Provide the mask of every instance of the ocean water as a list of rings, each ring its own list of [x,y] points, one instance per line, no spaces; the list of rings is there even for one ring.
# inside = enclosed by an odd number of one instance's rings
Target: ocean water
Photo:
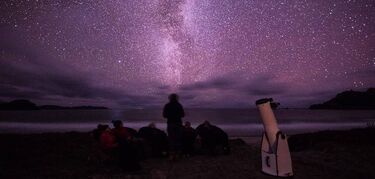
[[[166,120],[162,118],[160,109],[130,109],[128,110],[52,110],[30,111],[0,111],[0,133],[32,133],[55,132],[80,131],[90,131],[96,128],[97,124],[111,124],[111,120],[122,120],[126,126],[136,129],[147,125],[151,122],[156,123],[157,127],[166,130]],[[375,122],[375,110],[355,110],[351,111],[331,110],[284,109],[278,109],[274,111],[280,128],[284,133],[291,134],[311,132],[323,130],[336,130],[366,127],[367,122]],[[182,121],[190,121],[194,128],[206,120],[213,124],[219,126],[231,136],[260,136],[263,131],[263,126],[260,118],[259,113],[256,109],[186,109],[186,116]]]

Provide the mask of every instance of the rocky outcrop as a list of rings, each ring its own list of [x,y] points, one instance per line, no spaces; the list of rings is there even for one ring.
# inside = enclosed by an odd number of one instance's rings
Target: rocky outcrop
[[[333,98],[321,104],[314,104],[309,107],[309,109],[342,109],[346,110],[355,109],[375,109],[375,88],[369,88],[368,90],[364,92],[355,91],[349,90],[351,91],[345,91],[338,94]]]

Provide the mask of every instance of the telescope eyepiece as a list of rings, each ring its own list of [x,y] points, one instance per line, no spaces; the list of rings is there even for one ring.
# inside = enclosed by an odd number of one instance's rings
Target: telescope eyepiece
[[[257,100],[255,104],[258,105],[263,104],[268,102],[272,102],[274,100],[271,98],[265,98]]]

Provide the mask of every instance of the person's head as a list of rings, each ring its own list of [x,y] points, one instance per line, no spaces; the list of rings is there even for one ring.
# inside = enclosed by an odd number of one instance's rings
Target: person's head
[[[191,127],[191,123],[188,121],[187,120],[184,124],[184,125],[186,128],[190,128]]]
[[[173,93],[168,96],[170,97],[168,97],[170,102],[177,102],[179,98],[177,94]]]
[[[208,122],[210,121],[205,120],[207,121],[203,121],[205,122],[203,123],[205,127],[210,127],[212,125]]]
[[[120,120],[115,120],[113,121],[112,121],[114,128],[118,128],[123,127],[123,122]]]
[[[93,131],[93,135],[96,140],[98,141],[100,140],[100,136],[106,131],[109,129],[110,129],[108,125],[98,124],[96,129]]]
[[[152,122],[147,126],[151,128],[156,128],[156,124],[153,122]]]

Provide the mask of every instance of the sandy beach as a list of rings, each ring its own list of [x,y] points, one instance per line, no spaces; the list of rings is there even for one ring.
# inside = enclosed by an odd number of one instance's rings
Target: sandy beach
[[[123,172],[117,165],[110,160],[106,160],[93,139],[89,133],[68,132],[70,133],[18,134],[0,134],[1,147],[0,151],[1,157],[0,178],[274,178],[261,173],[260,150],[256,138],[252,138],[246,143],[240,139],[230,139],[232,150],[231,155],[211,156],[199,155],[173,162],[163,158],[149,158],[141,161],[142,170],[134,173]],[[375,136],[375,128],[365,128],[345,131],[326,131],[314,133],[293,135],[288,139],[292,152],[292,156],[295,178],[375,178],[375,152],[375,144],[372,140]]]

